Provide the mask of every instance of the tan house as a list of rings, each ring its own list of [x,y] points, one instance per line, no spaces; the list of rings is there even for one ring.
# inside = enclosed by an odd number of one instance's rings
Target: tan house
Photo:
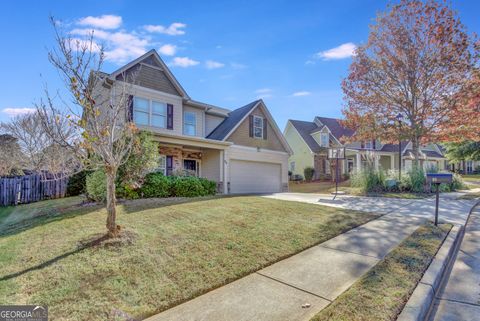
[[[368,161],[373,163],[376,168],[387,170],[394,169],[398,170],[400,155],[402,162],[402,169],[407,170],[411,168],[414,159],[411,142],[405,141],[401,143],[401,152],[398,144],[382,144],[379,140],[341,144],[341,137],[350,137],[354,134],[352,130],[343,127],[339,119],[321,117],[317,117],[312,121],[289,120],[284,131],[284,135],[293,152],[289,159],[289,169],[293,174],[304,175],[305,167],[313,167],[315,170],[314,179],[330,178],[333,170],[333,162],[327,159],[328,148],[337,147],[344,147],[346,158],[339,162],[339,173],[348,174],[354,170],[365,167]],[[440,146],[436,144],[430,144],[421,147],[421,165],[426,169],[434,167],[440,170],[448,169],[447,161]]]
[[[154,49],[112,73],[101,75],[111,83],[124,83],[125,79],[130,83],[128,87],[131,97],[130,112],[137,127],[151,132],[160,144],[159,151],[160,169],[166,176],[181,171],[187,171],[194,175],[216,181],[220,193],[230,194],[237,193],[265,193],[285,191],[288,189],[288,158],[292,151],[263,101],[257,100],[235,110],[231,110],[196,101],[190,98]]]

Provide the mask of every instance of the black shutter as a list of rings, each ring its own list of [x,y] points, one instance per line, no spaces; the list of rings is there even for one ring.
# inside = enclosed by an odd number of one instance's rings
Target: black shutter
[[[362,149],[365,148],[365,145],[363,141],[361,143],[361,147]]]
[[[134,102],[133,95],[129,95],[127,102],[127,117],[126,117],[128,122],[133,122],[133,104]]]
[[[263,139],[266,140],[267,140],[267,120],[265,117],[263,120]]]
[[[167,176],[171,176],[172,175],[173,167],[173,157],[171,156],[166,156],[166,168]]]
[[[372,140],[372,146],[375,151],[376,147],[376,140],[374,140],[376,139]]]
[[[254,136],[253,133],[254,135],[253,130],[254,132],[253,125],[253,115],[249,115],[249,136],[252,137]]]
[[[173,129],[173,105],[171,104],[167,104],[167,129]]]

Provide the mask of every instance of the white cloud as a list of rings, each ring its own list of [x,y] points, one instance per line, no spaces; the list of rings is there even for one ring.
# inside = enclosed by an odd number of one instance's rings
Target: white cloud
[[[1,111],[4,113],[10,116],[14,116],[23,115],[33,113],[37,110],[34,108],[5,108]]]
[[[111,15],[101,15],[103,16],[92,17],[94,16],[89,16],[79,19],[78,24],[84,26],[89,26],[102,29],[116,29],[120,27],[122,23],[122,18],[121,16]]]
[[[298,97],[311,95],[311,92],[307,91],[297,91],[299,92],[295,92],[291,95],[294,97]]]
[[[328,50],[319,52],[315,56],[324,60],[331,60],[348,58],[354,55],[355,54],[354,52],[357,46],[353,43],[349,42]]]
[[[182,67],[184,68],[194,66],[199,64],[199,62],[194,60],[187,57],[175,57],[171,63],[172,66]]]
[[[145,53],[152,44],[149,38],[139,35],[135,32],[119,31],[112,32],[103,30],[93,29],[77,29],[70,30],[70,33],[74,35],[87,36],[93,32],[93,39],[96,41],[101,41],[105,49],[105,59],[114,63],[121,64],[138,57]],[[74,39],[75,41],[79,41],[85,43],[85,39]]]
[[[215,69],[224,67],[225,65],[226,64],[215,61],[211,60],[207,60],[205,63],[207,69]]]
[[[273,90],[269,88],[260,88],[262,89],[258,89],[254,92],[257,94],[257,99],[260,99],[269,98],[273,97],[273,93],[272,95]]]
[[[233,62],[229,64],[231,65],[230,66],[234,69],[237,69],[238,70],[247,68],[247,66],[243,64],[234,62]]]
[[[186,31],[182,29],[186,28],[186,24],[177,22],[176,22],[171,24],[171,25],[167,27],[160,25],[148,25],[144,26],[144,29],[149,32],[154,33],[160,33],[174,36],[179,35],[184,35]]]
[[[177,50],[177,48],[175,45],[169,44],[165,44],[160,47],[159,50],[158,50],[161,55],[170,56],[176,55],[175,54]]]

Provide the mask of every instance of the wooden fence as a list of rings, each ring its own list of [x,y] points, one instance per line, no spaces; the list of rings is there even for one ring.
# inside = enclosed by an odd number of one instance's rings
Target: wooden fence
[[[39,175],[24,175],[26,176],[0,178],[0,206],[6,206],[22,204],[40,201],[41,200],[65,197],[67,188],[68,177],[59,179],[46,179]]]

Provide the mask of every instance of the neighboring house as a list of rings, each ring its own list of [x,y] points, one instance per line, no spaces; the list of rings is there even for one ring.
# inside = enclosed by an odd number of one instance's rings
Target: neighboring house
[[[284,131],[285,137],[293,152],[289,159],[289,170],[294,174],[304,175],[304,167],[313,167],[315,171],[314,179],[330,178],[335,164],[327,159],[328,148],[337,147],[345,147],[346,159],[339,162],[339,173],[347,174],[356,169],[364,167],[367,162],[372,162],[376,168],[381,168],[385,170],[398,169],[399,161],[399,144],[383,144],[378,141],[355,142],[343,145],[340,141],[342,137],[351,137],[355,132],[342,126],[339,119],[320,117],[315,117],[313,122],[294,120],[289,120]],[[443,152],[437,144],[430,144],[421,148],[420,163],[424,168],[435,167],[443,171],[447,165]],[[413,158],[412,144],[405,140],[401,146],[402,169],[412,168]]]
[[[131,96],[131,112],[125,114],[134,116],[132,120],[141,130],[150,131],[159,143],[160,171],[168,176],[180,171],[187,171],[194,175],[216,181],[219,192],[227,194],[236,193],[262,193],[288,191],[288,160],[291,150],[269,111],[262,100],[257,100],[233,111],[196,101],[190,98],[155,50],[152,50],[110,74],[102,74],[109,84],[122,84],[125,79],[134,84],[128,85]]]

